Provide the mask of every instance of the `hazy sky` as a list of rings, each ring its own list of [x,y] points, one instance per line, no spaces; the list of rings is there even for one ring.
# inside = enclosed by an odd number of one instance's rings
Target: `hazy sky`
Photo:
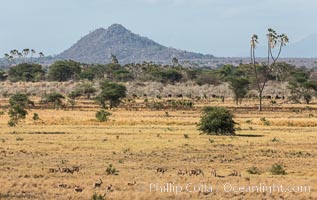
[[[0,0],[0,58],[5,53],[13,49],[33,48],[48,55],[58,54],[69,47],[83,36],[100,27],[107,27],[114,23],[120,23],[132,31],[164,45],[191,51],[213,54],[217,56],[237,56],[244,52],[248,52],[250,36],[255,32],[261,37],[260,41],[264,42],[266,29],[270,27],[287,34],[293,43],[317,32],[315,21],[317,17],[317,0],[311,0]]]

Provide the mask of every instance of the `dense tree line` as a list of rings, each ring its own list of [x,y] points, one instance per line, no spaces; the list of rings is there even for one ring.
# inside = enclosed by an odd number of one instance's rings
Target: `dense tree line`
[[[21,81],[26,82],[51,81],[56,81],[60,82],[73,80],[75,81],[86,80],[91,81],[106,80],[112,82],[126,82],[135,80],[144,82],[149,81],[160,82],[164,84],[174,84],[178,82],[184,82],[191,81],[199,85],[217,85],[224,82],[228,83],[234,95],[235,103],[240,103],[247,94],[250,89],[258,89],[258,80],[288,82],[290,90],[292,94],[292,99],[299,102],[302,98],[308,104],[315,95],[316,97],[317,78],[313,76],[315,69],[298,68],[286,63],[275,63],[274,69],[267,74],[267,64],[256,63],[257,74],[254,74],[254,66],[246,64],[237,66],[229,65],[225,65],[215,69],[195,68],[185,68],[179,65],[161,65],[145,62],[141,64],[128,64],[123,66],[116,63],[92,65],[84,64],[69,60],[70,61],[57,61],[46,69],[42,65],[31,63],[22,63],[11,67],[6,71],[0,71],[0,81],[8,80],[13,82],[17,82]],[[86,84],[86,90],[83,95],[90,95],[94,93],[94,90],[90,91]],[[76,93],[70,94],[71,98],[76,100]],[[76,90],[78,91],[84,88]]]

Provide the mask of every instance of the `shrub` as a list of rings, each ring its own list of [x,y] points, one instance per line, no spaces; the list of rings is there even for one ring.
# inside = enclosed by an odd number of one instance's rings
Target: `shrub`
[[[265,117],[261,117],[260,120],[262,123],[263,121],[263,125],[268,126],[270,126],[270,122],[268,120],[267,121]]]
[[[124,148],[122,151],[124,154],[128,153],[132,150],[129,148]]]
[[[44,103],[53,103],[54,105],[54,109],[62,105],[62,99],[66,99],[64,98],[66,97],[61,94],[56,92],[52,92],[52,93],[45,94],[42,98],[41,102],[42,101]]]
[[[263,125],[264,124],[266,126],[270,126],[270,122],[268,121],[264,121]]]
[[[34,113],[33,118],[34,121],[38,121],[40,119],[38,114],[36,113]]]
[[[111,163],[107,168],[106,170],[106,174],[109,175],[118,175],[118,172],[120,172],[116,169],[115,168]]]
[[[252,167],[250,168],[246,171],[250,174],[259,174],[257,175],[261,174],[258,168],[256,167]]]
[[[233,119],[233,115],[230,111],[225,108],[217,107],[205,107],[203,110],[203,115],[199,124],[198,125],[200,131],[209,135],[235,135],[235,131],[234,126],[236,124]]]
[[[105,198],[101,195],[99,195],[95,193],[94,194],[91,199],[94,200],[104,200]]]
[[[246,120],[246,123],[251,124],[252,122],[252,120]]]
[[[6,98],[10,97],[11,93],[10,95],[9,91],[4,91],[2,94],[3,97]]]
[[[274,137],[271,141],[274,142],[279,142],[280,140],[278,138]]]
[[[0,71],[0,82],[5,81],[6,81],[6,80],[8,76],[5,71],[1,70]]]
[[[265,122],[266,120],[266,118],[264,117],[262,117],[261,116],[260,121]]]
[[[16,126],[17,123],[13,120],[12,119],[8,121],[8,126],[12,127]]]
[[[151,108],[156,110],[160,110],[164,108],[164,104],[161,102],[154,101],[151,105]]]
[[[272,164],[272,167],[270,171],[272,174],[273,175],[286,175],[286,171],[284,170],[282,165],[278,164],[274,164],[273,166]]]
[[[96,113],[96,117],[100,122],[104,122],[108,120],[108,117],[112,114],[110,113],[105,110],[101,110]]]
[[[170,101],[167,101],[169,107],[176,109],[189,109],[193,107],[194,105],[195,104],[191,101],[187,100],[176,100],[178,101],[172,100],[168,100]]]

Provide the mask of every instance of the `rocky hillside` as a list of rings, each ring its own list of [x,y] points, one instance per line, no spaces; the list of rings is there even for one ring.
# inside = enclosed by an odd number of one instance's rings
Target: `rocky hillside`
[[[70,59],[87,63],[108,63],[112,54],[116,55],[120,63],[128,63],[148,61],[161,62],[170,62],[171,58],[175,57],[181,60],[208,59],[212,59],[214,56],[210,55],[206,55],[169,48],[159,44],[145,37],[140,36],[131,32],[121,25],[115,24],[106,29],[100,28],[85,36],[70,48],[65,51],[56,57],[58,59]]]

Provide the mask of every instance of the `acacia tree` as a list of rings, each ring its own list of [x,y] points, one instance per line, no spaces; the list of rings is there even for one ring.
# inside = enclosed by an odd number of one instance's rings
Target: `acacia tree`
[[[236,105],[241,104],[243,99],[247,94],[249,89],[249,85],[250,83],[248,79],[244,77],[232,76],[227,79],[229,83],[229,86],[232,91],[234,94],[234,98]]]
[[[45,72],[42,68],[42,66],[37,64],[22,63],[20,64],[19,64],[8,69],[8,75],[11,82],[23,81],[30,82],[30,81],[34,82],[42,80],[44,78]]]
[[[269,79],[269,77],[276,67],[276,64],[281,54],[282,50],[282,48],[286,46],[286,45],[289,41],[288,37],[284,34],[279,35],[276,31],[272,29],[268,29],[267,40],[268,44],[267,49],[268,47],[267,58],[267,63],[261,66],[256,62],[255,51],[256,47],[258,43],[258,36],[254,34],[251,39],[251,52],[250,50],[251,58],[251,65],[253,68],[255,76],[256,82],[256,86],[258,91],[259,97],[259,111],[262,111],[262,102],[263,92]],[[274,55],[273,51],[276,47],[277,49],[277,53],[278,54]]]
[[[97,91],[98,90],[94,87],[93,83],[85,82],[87,83],[83,83],[77,86],[75,89],[80,95],[86,96],[87,99],[90,99],[92,95],[94,95]]]
[[[73,111],[74,109],[74,107],[76,103],[76,99],[81,96],[81,95],[80,91],[79,91],[75,89],[75,90],[71,92],[67,95],[68,99],[68,101],[70,104],[72,108]]]
[[[26,109],[29,105],[33,105],[35,104],[31,101],[29,99],[27,95],[22,93],[17,93],[10,97],[9,102],[10,107],[9,112],[10,120],[8,123],[9,126],[16,126],[20,120],[25,119],[28,113],[26,110]]]
[[[54,109],[55,109],[60,106],[62,105],[62,100],[66,98],[62,94],[55,92],[53,92],[51,93],[46,94],[43,96],[41,101],[44,103],[53,103],[54,107]]]
[[[48,72],[48,76],[49,80],[54,81],[63,82],[67,81],[71,79],[76,79],[78,78],[81,71],[80,63],[70,60],[66,61],[57,61],[51,65]]]
[[[102,108],[106,108],[106,102],[109,102],[109,108],[112,109],[113,107],[117,107],[121,102],[122,99],[126,97],[126,88],[125,86],[120,84],[114,83],[107,81],[103,81],[105,82],[100,83],[100,87],[101,91],[99,95],[96,98],[97,102],[99,102],[102,106]]]
[[[220,75],[223,80],[229,84],[229,87],[232,91],[234,95],[234,98],[236,105],[241,104],[243,99],[247,94],[249,90],[250,81],[249,80],[247,76],[247,72],[240,66],[239,67],[235,67],[232,65],[225,65],[219,69],[216,73]]]
[[[293,101],[300,102],[300,99],[304,98],[303,99],[305,100],[306,104],[309,104],[314,96],[317,96],[317,82],[309,79],[310,74],[309,73],[309,72],[302,69],[298,69],[293,76],[293,78],[290,82],[289,80],[289,88],[291,92],[291,98]]]

